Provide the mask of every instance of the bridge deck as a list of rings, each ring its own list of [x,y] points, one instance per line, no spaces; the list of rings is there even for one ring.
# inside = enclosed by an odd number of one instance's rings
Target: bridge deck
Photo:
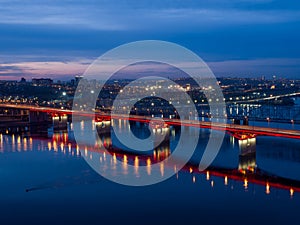
[[[211,122],[191,120],[168,119],[164,119],[165,123],[169,125],[182,126],[186,126],[204,128],[208,129],[224,131],[232,133],[240,133],[257,135],[270,136],[280,137],[287,138],[300,139],[300,130],[293,130],[278,128],[263,127],[257,126],[241,125],[231,124],[216,122]],[[77,115],[81,117],[93,117],[91,118],[100,117],[109,117],[113,119],[129,120],[149,123],[154,118],[142,116],[132,115],[129,118],[128,115],[120,114],[115,114],[111,115],[106,113],[98,113],[88,112],[69,110],[60,109],[45,107],[34,106],[22,105],[0,104],[0,107],[3,107],[19,109],[25,109],[49,113],[61,113],[70,115],[73,114]]]

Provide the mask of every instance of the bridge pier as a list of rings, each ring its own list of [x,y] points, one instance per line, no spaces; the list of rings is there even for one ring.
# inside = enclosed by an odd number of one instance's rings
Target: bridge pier
[[[240,125],[241,121],[238,119],[233,119],[233,124]]]
[[[69,117],[65,114],[57,114],[52,116],[52,121],[53,129],[56,130],[67,130],[68,118]]]
[[[248,126],[249,124],[249,119],[247,117],[243,119],[243,125],[244,125]]]
[[[256,139],[254,136],[253,138],[243,139],[244,140],[239,140],[239,167],[238,165],[239,170],[254,170],[256,167]]]
[[[242,119],[233,119],[233,124],[240,125],[247,125],[248,126],[249,125],[249,121],[248,117],[246,117]]]
[[[37,124],[35,125],[49,124],[50,120],[51,122],[49,114],[45,112],[35,111],[31,111],[30,109],[29,114],[29,121],[30,125],[34,125]]]

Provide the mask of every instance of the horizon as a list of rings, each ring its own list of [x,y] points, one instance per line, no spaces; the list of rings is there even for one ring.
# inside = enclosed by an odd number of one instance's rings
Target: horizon
[[[257,76],[249,77],[245,76],[241,77],[236,76],[232,76],[228,75],[230,76],[216,76],[217,79],[251,79],[256,80],[260,79],[269,80],[275,80],[273,79],[280,80],[296,80],[294,81],[300,80],[300,78],[294,77],[296,78],[290,77],[283,77],[271,76]],[[84,79],[84,76],[80,75],[74,75],[73,77],[71,76],[64,76],[63,79],[54,79],[50,77],[52,76],[47,76],[41,77],[43,76],[38,77],[26,78],[21,76],[16,79],[1,79],[0,77],[0,81],[6,81],[10,82],[11,81],[20,82],[22,78],[25,78],[26,82],[32,82],[33,79],[50,79],[56,82],[60,81],[62,82],[66,82],[70,81],[76,77],[77,76],[82,76]],[[111,79],[114,80],[133,80],[136,78],[127,78],[123,77],[125,78]],[[190,77],[177,77],[174,79],[190,79]]]

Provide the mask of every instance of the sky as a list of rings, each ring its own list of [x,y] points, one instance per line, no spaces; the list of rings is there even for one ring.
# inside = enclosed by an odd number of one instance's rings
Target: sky
[[[108,50],[129,42],[141,40],[162,40],[177,43],[195,52],[208,64],[216,76],[231,76],[258,77],[263,75],[269,77],[275,75],[279,77],[295,78],[300,77],[300,2],[296,0],[121,0],[117,1],[103,0],[0,0],[0,79],[9,79],[18,80],[22,77],[29,79],[36,77],[50,77],[54,79],[68,80],[76,75],[81,75],[92,61]]]

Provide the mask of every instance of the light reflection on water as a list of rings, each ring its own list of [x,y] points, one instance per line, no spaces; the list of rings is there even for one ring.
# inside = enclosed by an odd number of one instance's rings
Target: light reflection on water
[[[33,138],[29,135],[19,134],[13,134],[10,136],[4,134],[0,134],[0,152],[4,153],[13,152],[40,151],[51,151],[77,157],[83,157],[89,161],[97,161],[101,171],[103,170],[113,176],[124,176],[133,175],[137,177],[153,174],[151,166],[168,158],[176,145],[177,138],[180,134],[180,130],[171,127],[170,136],[160,145],[151,152],[144,154],[131,151],[121,144],[110,129],[109,123],[97,125],[101,140],[96,141],[95,146],[85,146],[80,149],[73,139],[72,134],[72,130],[63,132],[50,133],[46,136]],[[291,195],[294,195],[295,190],[300,190],[300,187],[293,187],[292,184],[298,184],[296,181],[300,180],[299,172],[300,166],[300,151],[297,140],[279,139],[264,137],[252,138],[248,140],[237,140],[233,137],[227,136],[224,142],[222,149],[209,170],[217,176],[223,177],[225,186],[229,183],[230,177],[243,183],[243,188],[248,189],[249,183],[261,184],[265,183],[266,189],[266,193],[270,193],[270,184],[278,188],[289,189]],[[209,134],[209,130],[201,130],[201,138],[197,149],[189,164],[180,172],[189,171],[191,174],[200,173],[197,169],[197,165],[203,153]],[[135,133],[144,137],[143,130],[147,129],[145,124],[130,124],[137,131]],[[159,168],[158,174],[163,177],[166,170],[173,170],[177,172],[176,165],[166,168],[163,162]],[[130,126],[127,122],[121,122],[119,128],[126,132]],[[146,167],[147,174],[141,174],[140,167]],[[208,170],[206,173],[206,180],[210,182],[210,174]],[[83,120],[80,125],[82,131],[85,131]],[[190,129],[191,137],[195,128],[183,128]],[[196,178],[193,174],[192,182],[196,183]],[[105,149],[108,149],[111,154],[106,155]],[[186,140],[186,146],[188,147],[189,140]],[[247,177],[248,175],[252,178],[249,181]],[[132,169],[127,166],[133,165]],[[289,149],[284,148],[289,145]],[[290,184],[288,179],[292,179]],[[158,129],[156,132],[161,133]],[[270,178],[273,182],[269,182]]]
[[[107,193],[113,194],[117,191],[122,191],[124,187],[107,182],[89,169],[82,159],[82,157],[92,161],[97,161],[100,169],[114,176],[127,176],[132,175],[138,178],[142,176],[149,176],[156,172],[161,176],[165,176],[166,170],[173,170],[176,174],[171,180],[157,186],[165,190],[182,189],[185,197],[196,201],[194,202],[215,199],[215,197],[226,193],[234,199],[235,204],[241,205],[246,198],[248,193],[254,196],[263,194],[270,197],[270,201],[274,204],[281,204],[281,202],[271,199],[271,197],[292,200],[298,204],[300,200],[294,197],[299,193],[300,167],[300,157],[299,140],[279,139],[267,137],[259,137],[255,140],[245,142],[239,141],[227,135],[220,152],[210,169],[202,173],[198,172],[198,164],[202,154],[209,135],[209,130],[200,130],[201,138],[197,149],[189,164],[179,172],[175,166],[167,167],[162,163],[158,171],[153,171],[152,165],[165,159],[169,156],[176,145],[180,131],[176,129],[171,129],[170,138],[151,152],[141,154],[122,149],[122,145],[116,139],[106,124],[97,128],[104,131],[100,131],[101,142],[97,142],[94,146],[86,146],[82,148],[76,145],[73,139],[72,132],[66,132],[48,133],[48,135],[31,137],[30,134],[16,134],[10,135],[0,134],[0,157],[2,163],[0,169],[0,178],[8,180],[1,187],[6,192],[10,192],[10,186],[17,182],[5,176],[7,170],[15,170],[12,165],[8,166],[8,162],[13,163],[17,154],[25,159],[16,160],[28,166],[27,172],[24,176],[38,177],[38,179],[30,179],[24,180],[20,186],[23,192],[26,188],[30,191],[41,190],[39,197],[49,194],[53,188],[58,189],[73,190],[75,194],[81,195],[71,187],[75,185],[80,187],[84,184],[92,183],[95,190],[104,190],[100,185],[105,185]],[[42,160],[41,170],[45,173],[43,177],[36,174],[40,173],[33,164],[29,165],[33,159],[28,159],[26,154],[33,154],[35,164]],[[74,173],[71,171],[91,171],[81,176],[73,178],[68,173]],[[22,174],[16,174],[11,171],[14,180],[23,180]],[[119,129],[129,130],[127,124],[122,122]],[[26,198],[25,192],[16,194],[19,199]],[[53,181],[43,184],[48,177],[55,181],[53,186]],[[142,166],[146,167],[146,173],[142,174],[140,169]],[[58,182],[55,177],[61,177],[61,173],[66,175]],[[81,189],[89,192],[92,187],[88,186]],[[5,196],[1,194],[3,198],[9,200],[13,195]],[[241,145],[248,146],[241,153]],[[110,151],[110,156],[104,150],[105,146]],[[144,128],[138,127],[139,134]],[[194,128],[189,128],[192,135]],[[215,202],[222,205],[222,200]],[[56,167],[50,167],[54,162]],[[62,196],[53,199],[59,200]],[[128,165],[133,165],[131,170]],[[50,158],[48,162],[45,157]],[[143,198],[137,194],[139,198]]]

